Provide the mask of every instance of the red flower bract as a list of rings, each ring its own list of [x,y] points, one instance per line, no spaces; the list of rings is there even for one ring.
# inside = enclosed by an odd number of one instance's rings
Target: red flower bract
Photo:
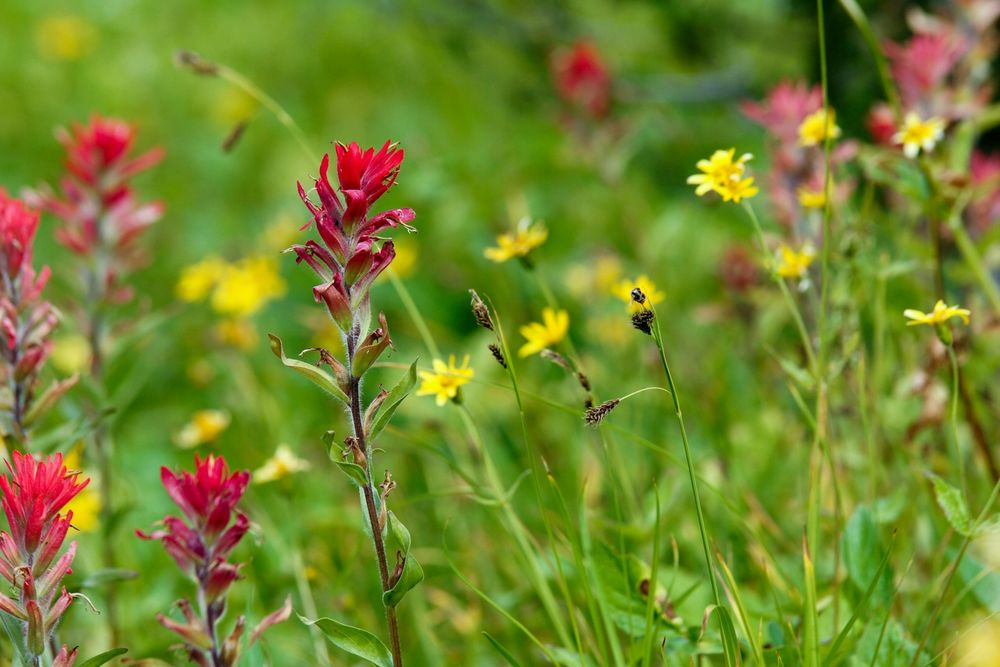
[[[10,280],[16,279],[21,272],[22,267],[26,264],[30,266],[34,239],[39,220],[39,213],[30,209],[20,200],[9,197],[4,190],[0,187],[0,259],[3,271]]]
[[[355,313],[364,308],[368,300],[368,291],[377,276],[388,267],[395,255],[392,241],[376,236],[380,231],[402,225],[412,231],[407,223],[416,216],[410,208],[394,209],[369,217],[370,208],[396,181],[405,152],[388,141],[377,152],[373,147],[363,151],[356,143],[336,145],[338,189],[334,188],[329,179],[330,156],[323,156],[315,184],[319,203],[312,202],[302,185],[298,184],[299,195],[311,213],[322,243],[311,240],[289,249],[297,254],[297,261],[307,263],[324,282],[314,288],[314,299],[324,303],[337,325],[346,333],[354,324]]]
[[[230,523],[234,509],[244,494],[250,478],[248,471],[241,471],[230,474],[226,461],[221,457],[209,456],[203,459],[195,455],[196,470],[194,474],[184,471],[177,475],[165,466],[161,470],[161,480],[171,498],[191,521],[196,529],[203,530],[207,539],[212,540]]]
[[[133,159],[127,158],[136,134],[134,127],[123,121],[94,115],[88,125],[74,124],[69,130],[60,132],[60,139],[67,152],[66,167],[82,181],[92,186],[102,185],[104,189],[112,190],[105,195],[112,198],[115,194],[113,186],[125,178],[155,165],[163,156],[163,148],[155,148]],[[99,183],[103,180],[112,182]]]
[[[56,454],[42,461],[36,460],[33,456],[14,451],[13,456],[13,466],[6,462],[13,479],[8,479],[7,475],[0,476],[0,499],[10,527],[11,534],[17,547],[25,554],[30,554],[48,562],[40,567],[45,567],[58,549],[69,527],[72,516],[71,510],[64,516],[59,514],[63,507],[88,484],[89,480],[78,482],[79,472],[69,472],[63,463],[61,454]],[[41,545],[42,552],[35,554]]]
[[[553,70],[556,88],[559,94],[566,102],[583,110],[596,119],[605,117],[610,109],[611,95],[611,78],[598,50],[589,43],[579,43],[567,52],[557,53],[553,58]]]

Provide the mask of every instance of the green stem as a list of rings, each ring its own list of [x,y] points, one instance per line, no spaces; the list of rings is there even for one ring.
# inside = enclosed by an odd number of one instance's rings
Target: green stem
[[[658,318],[653,309],[654,317],[653,337],[658,350],[677,418],[682,441],[690,484],[694,500],[704,556],[712,589],[714,602],[719,607],[723,606],[712,559],[707,526],[705,520],[690,446],[678,394],[666,356]]]

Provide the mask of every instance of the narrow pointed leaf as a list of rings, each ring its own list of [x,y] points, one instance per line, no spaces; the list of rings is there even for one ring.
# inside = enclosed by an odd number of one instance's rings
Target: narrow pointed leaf
[[[320,368],[312,364],[295,359],[287,358],[284,353],[282,340],[273,334],[268,334],[270,340],[272,352],[278,357],[285,366],[294,370],[308,379],[314,384],[322,389],[335,398],[347,404],[349,400],[346,394],[340,387],[333,376]]]
[[[367,435],[369,443],[373,442],[377,436],[388,424],[395,411],[401,403],[412,390],[416,383],[416,361],[414,361],[404,375],[388,393],[374,417],[370,431]]]

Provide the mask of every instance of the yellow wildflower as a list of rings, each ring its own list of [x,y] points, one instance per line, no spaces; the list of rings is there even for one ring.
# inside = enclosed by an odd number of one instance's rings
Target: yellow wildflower
[[[442,406],[449,400],[457,397],[460,386],[468,383],[474,376],[475,370],[468,366],[470,359],[469,355],[465,355],[461,366],[456,366],[456,355],[449,355],[448,364],[438,359],[434,359],[432,363],[433,371],[418,371],[422,382],[417,392],[416,396],[435,395],[437,406]]]
[[[258,256],[248,257],[227,266],[219,278],[211,299],[212,308],[220,314],[232,316],[247,317],[257,312],[269,301],[283,294],[285,290],[285,284],[279,273],[277,260],[271,257]]]
[[[43,18],[36,27],[35,36],[36,45],[41,56],[51,60],[74,61],[79,60],[93,51],[96,43],[97,32],[92,24],[80,16],[73,14],[55,14]]]
[[[967,309],[956,306],[947,306],[942,300],[938,300],[935,305],[933,311],[929,313],[925,313],[914,309],[906,309],[903,314],[907,318],[912,321],[907,322],[907,326],[914,326],[922,324],[933,325],[941,324],[954,317],[959,317],[967,325],[970,320],[971,311]]]
[[[528,341],[519,349],[519,356],[526,357],[535,354],[560,342],[568,334],[569,318],[567,311],[563,310],[556,311],[551,308],[545,307],[542,312],[543,323],[533,322],[520,328],[520,333]]]
[[[921,150],[928,153],[944,135],[945,122],[941,118],[933,117],[923,121],[918,114],[910,112],[905,115],[902,127],[892,137],[893,143],[902,145],[904,154],[911,159],[916,157]]]
[[[272,251],[276,248],[287,248],[298,241],[300,234],[300,220],[287,213],[283,213],[265,229],[258,243],[259,247],[266,251]]]
[[[176,295],[182,300],[188,302],[199,301],[206,298],[219,281],[226,269],[226,263],[218,257],[212,256],[184,268],[176,286]]]
[[[247,320],[240,318],[228,318],[222,320],[215,325],[214,330],[215,336],[221,344],[242,350],[250,350],[255,346],[258,340],[257,332]]]
[[[82,532],[89,532],[94,530],[98,525],[102,507],[99,493],[92,482],[82,490],[67,504],[65,509],[73,512],[72,526]],[[82,471],[82,445],[77,445],[64,456],[64,464],[69,471]]]
[[[51,355],[53,366],[62,373],[66,374],[81,373],[90,366],[90,346],[86,337],[79,334],[68,334],[60,336],[54,340]]]
[[[230,423],[230,418],[227,412],[215,409],[198,410],[193,416],[191,420],[175,435],[174,440],[178,446],[187,449],[211,442],[217,439]]]
[[[644,307],[633,300],[631,294],[633,289],[637,287],[646,295],[646,306],[654,306],[664,300],[665,294],[657,289],[656,285],[644,273],[633,280],[621,280],[616,286],[613,293],[628,304],[630,312],[635,313]]]
[[[972,624],[959,635],[956,654],[951,662],[962,667],[1000,667],[1000,622],[988,617]]]
[[[311,467],[309,462],[296,456],[289,446],[285,444],[280,444],[272,457],[267,460],[262,466],[253,472],[253,482],[259,484],[275,481],[296,473],[307,470]]]
[[[815,249],[809,244],[804,245],[798,252],[785,244],[782,244],[779,249],[780,259],[776,271],[778,275],[784,278],[791,278],[796,279],[801,278],[805,275],[808,268],[812,263],[816,255]]]
[[[825,207],[826,203],[826,197],[823,189],[816,190],[803,186],[797,189],[797,196],[799,204],[804,208],[813,209],[821,209]]]
[[[496,240],[497,247],[485,248],[484,253],[485,257],[495,262],[502,262],[528,255],[531,251],[544,243],[548,235],[547,229],[540,223],[534,223],[531,219],[526,217],[520,221],[512,233],[499,235]]]
[[[696,195],[701,196],[713,190],[724,198],[726,202],[732,201],[738,203],[744,198],[750,198],[758,193],[758,188],[753,185],[754,178],[744,178],[747,163],[753,156],[747,152],[734,161],[735,149],[725,150],[716,150],[708,160],[702,159],[695,164],[703,173],[688,176],[687,183],[696,186]]]
[[[836,124],[836,113],[831,109],[828,116],[825,109],[821,109],[806,117],[798,128],[799,144],[805,147],[817,146],[825,143],[828,137],[835,140],[841,135],[841,130]]]

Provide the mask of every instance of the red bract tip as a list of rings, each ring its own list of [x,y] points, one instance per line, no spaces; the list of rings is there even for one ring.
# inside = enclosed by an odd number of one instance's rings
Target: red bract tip
[[[13,479],[8,479],[7,475],[0,476],[0,501],[7,517],[14,542],[26,554],[34,554],[40,544],[44,544],[46,551],[57,551],[69,525],[69,516],[60,516],[61,509],[88,484],[89,480],[78,482],[79,473],[69,472],[63,463],[62,455],[57,453],[43,460],[37,460],[33,456],[14,451],[13,456],[13,466],[6,462]]]
[[[577,43],[570,51],[556,54],[553,59],[553,67],[556,89],[563,100],[570,104],[581,108],[597,119],[603,118],[609,112],[611,97],[611,79],[607,68],[599,52],[593,45],[586,43]]]
[[[39,213],[29,208],[21,200],[9,197],[4,190],[0,187],[0,258],[2,268],[10,280],[17,279],[25,263],[30,265],[34,239],[39,220]]]
[[[156,148],[134,159],[127,159],[135,137],[135,128],[124,121],[93,115],[88,125],[74,124],[69,131],[62,131],[60,138],[67,151],[66,164],[67,169],[89,185],[95,185],[111,171],[117,179],[122,179],[151,167],[162,159],[163,153],[162,149]]]
[[[204,459],[195,455],[196,470],[194,474],[184,471],[177,475],[164,466],[161,471],[162,482],[171,498],[197,527],[205,531],[207,540],[214,540],[229,523],[234,509],[244,493],[250,478],[249,472],[241,471],[231,474],[224,458],[211,455]]]

